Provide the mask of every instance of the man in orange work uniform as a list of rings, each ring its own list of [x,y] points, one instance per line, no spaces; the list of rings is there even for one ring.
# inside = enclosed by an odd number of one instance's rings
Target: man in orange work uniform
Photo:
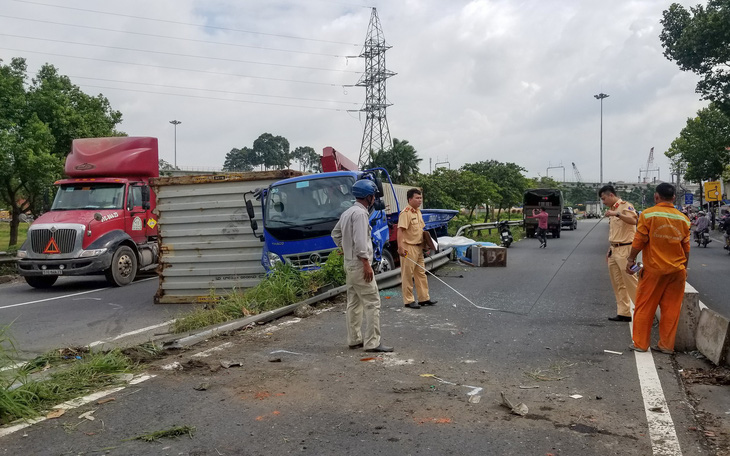
[[[398,245],[398,252],[401,257],[402,294],[405,307],[415,309],[436,304],[438,302],[430,300],[427,278],[426,277],[423,251],[424,231],[425,224],[420,209],[422,202],[422,192],[415,187],[407,191],[408,206],[399,214],[397,241]],[[413,293],[414,281],[418,298],[420,302],[416,302]]]
[[[608,317],[610,321],[627,322],[632,321],[631,312],[631,303],[636,301],[636,296],[638,281],[637,276],[626,273],[626,266],[632,243],[635,235],[638,216],[633,206],[616,195],[615,188],[611,185],[604,185],[597,194],[605,206],[610,208],[604,213],[609,223],[609,246],[606,257],[610,277],[617,305],[617,312],[615,317]]]
[[[658,345],[652,348],[663,353],[673,353],[677,326],[685,289],[686,271],[690,248],[690,220],[683,214],[674,208],[675,190],[673,184],[661,183],[656,188],[654,198],[656,205],[642,212],[639,218],[637,230],[627,262],[626,268],[629,273],[639,252],[643,252],[644,267],[639,280],[635,305],[633,332],[633,343],[629,348],[635,351],[646,352],[650,344],[651,330],[657,306],[661,309]]]

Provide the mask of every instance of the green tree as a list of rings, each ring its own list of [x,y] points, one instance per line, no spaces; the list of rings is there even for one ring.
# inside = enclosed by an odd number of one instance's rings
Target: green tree
[[[469,219],[473,216],[474,212],[478,206],[483,205],[490,207],[500,200],[499,187],[482,175],[466,170],[462,170],[459,174],[458,186],[459,190],[456,196],[463,207],[469,210]]]
[[[596,201],[599,199],[597,193],[598,189],[594,187],[590,187],[584,183],[578,182],[576,185],[566,190],[565,195],[566,205],[574,207],[583,206],[585,202]]]
[[[730,144],[730,118],[717,108],[714,103],[698,111],[697,117],[688,119],[686,125],[665,153],[671,160],[686,163],[685,180],[699,182],[718,179],[730,162],[730,154],[727,149]]]
[[[521,204],[526,187],[526,181],[523,174],[526,170],[520,166],[513,163],[505,163],[494,160],[488,160],[471,164],[467,164],[462,167],[463,170],[471,171],[484,177],[495,186],[498,196],[493,200],[497,210],[497,219],[504,209],[508,210],[512,207]],[[494,211],[487,210],[484,221],[486,222]]]
[[[375,153],[371,152],[366,168],[372,168],[381,167],[387,170],[394,184],[408,184],[416,181],[418,176],[419,164],[422,160],[413,146],[409,144],[407,140],[399,140],[394,137],[392,148],[385,150],[381,150]]]
[[[245,172],[252,171],[256,165],[262,164],[257,159],[257,157],[253,150],[247,147],[244,147],[240,149],[235,148],[228,152],[226,155],[223,167],[223,171],[234,172]]]
[[[321,165],[320,156],[312,147],[306,146],[302,146],[295,148],[291,155],[291,159],[298,162],[300,171],[321,172]]]
[[[70,150],[74,138],[123,135],[114,128],[121,120],[121,113],[111,109],[108,100],[100,95],[93,97],[84,93],[65,76],[60,75],[52,65],[44,65],[30,84],[26,85],[27,67],[23,58],[14,58],[8,66],[0,62],[0,199],[9,207],[11,214],[10,245],[16,245],[20,214],[29,211],[37,216],[52,193],[52,183],[62,175],[63,160]]]
[[[422,188],[424,199],[424,206],[432,208],[449,209],[460,210],[459,191],[460,193],[459,183],[460,171],[443,168],[438,168],[431,174],[418,176],[416,185]]]
[[[269,133],[263,133],[253,142],[253,151],[257,158],[258,163],[266,170],[273,168],[278,169],[282,169],[289,168],[291,159],[290,154],[290,145],[288,140],[281,136],[275,136]]]
[[[681,70],[694,72],[701,77],[695,90],[705,99],[715,102],[723,112],[730,115],[730,69],[728,65],[730,58],[730,35],[727,28],[730,23],[730,0],[708,0],[707,6],[698,5],[688,10],[678,3],[674,3],[664,12],[661,21],[663,28],[660,37],[665,56],[671,61],[675,61]]]

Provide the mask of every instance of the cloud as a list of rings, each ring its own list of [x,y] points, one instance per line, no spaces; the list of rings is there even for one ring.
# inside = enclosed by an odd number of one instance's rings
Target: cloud
[[[430,162],[449,161],[453,169],[469,162],[492,159],[514,162],[528,169],[530,176],[544,175],[548,166],[565,165],[571,178],[570,163],[575,162],[585,180],[599,180],[600,105],[593,95],[603,91],[611,96],[603,101],[603,150],[604,180],[635,180],[652,146],[663,178],[669,178],[668,162],[662,155],[690,117],[703,105],[694,92],[697,77],[681,72],[661,54],[659,19],[668,2],[527,0],[523,2],[487,1],[408,0],[377,3],[385,39],[392,48],[386,54],[387,68],[397,73],[387,83],[388,119],[392,137],[409,140],[423,158],[422,171],[428,171]],[[372,11],[355,3],[332,1],[252,0],[244,2],[187,0],[101,4],[87,0],[64,8],[14,1],[7,2],[0,20],[4,35],[2,47],[24,51],[0,50],[0,58],[26,57],[32,72],[48,61],[89,93],[103,93],[124,116],[123,130],[132,135],[148,135],[160,138],[161,157],[173,162],[173,118],[183,122],[177,127],[177,161],[180,166],[220,167],[230,148],[248,146],[264,131],[287,137],[293,147],[307,145],[319,150],[330,144],[355,160],[359,153],[365,116],[356,112],[364,102],[364,89],[355,86],[364,67],[360,54]],[[57,0],[43,0],[49,5],[67,6]],[[85,47],[68,41],[98,45]],[[119,49],[144,49],[153,53]]]

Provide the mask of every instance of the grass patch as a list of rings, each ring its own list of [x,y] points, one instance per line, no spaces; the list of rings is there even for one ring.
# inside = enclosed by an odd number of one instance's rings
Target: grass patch
[[[312,296],[324,287],[331,286],[336,287],[345,284],[344,258],[339,250],[330,253],[325,263],[320,269],[313,271],[300,271],[288,264],[279,264],[267,277],[254,287],[241,292],[234,290],[230,295],[217,297],[211,290],[211,302],[202,308],[198,308],[186,315],[176,320],[171,326],[171,333],[182,333],[231,320],[272,310],[297,302]]]
[[[193,435],[196,430],[196,427],[186,426],[178,426],[169,429],[157,431],[141,435],[128,440],[139,440],[147,442],[153,442],[163,438],[174,438],[187,435],[192,439]]]
[[[30,225],[29,223],[20,223],[18,229],[18,237],[17,244],[11,246],[9,245],[10,235],[10,222],[1,221],[0,224],[0,251],[6,251],[13,254],[27,238],[27,232]]]
[[[0,424],[5,424],[18,419],[27,419],[36,417],[52,407],[66,401],[109,386],[122,383],[118,374],[130,373],[138,366],[118,350],[97,353],[72,350],[74,354],[70,356],[67,348],[38,357],[22,369],[10,369],[0,372]],[[8,331],[8,325],[0,329],[0,367],[14,366],[17,352]],[[29,374],[52,366],[58,367],[41,378],[35,378]]]

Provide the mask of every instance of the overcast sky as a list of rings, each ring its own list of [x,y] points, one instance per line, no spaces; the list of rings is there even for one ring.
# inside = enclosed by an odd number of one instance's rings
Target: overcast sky
[[[386,41],[393,48],[386,52],[387,68],[398,74],[387,81],[390,136],[411,142],[423,159],[421,172],[441,161],[452,168],[488,159],[513,162],[526,168],[530,177],[547,175],[562,181],[563,170],[546,168],[563,165],[568,182],[574,180],[572,161],[585,181],[599,181],[600,103],[593,96],[602,92],[611,96],[603,101],[603,180],[636,182],[640,168],[645,168],[651,146],[663,180],[670,180],[666,150],[695,111],[706,105],[694,92],[698,77],[681,71],[664,57],[659,39],[661,14],[672,2],[653,0],[511,0],[381,0],[365,4],[323,0],[171,0],[108,2],[84,0],[0,0],[0,57],[6,65],[13,56],[26,57],[31,75],[48,61],[89,94],[103,93],[124,116],[120,129],[130,135],[159,137],[161,159],[174,162],[173,118],[182,122],[177,128],[177,164],[181,167],[220,168],[229,149],[249,146],[264,131],[288,138],[292,148],[309,145],[319,152],[330,145],[356,161],[362,140],[364,88],[354,87],[364,68],[361,52],[373,6],[377,8]],[[688,7],[699,1],[678,1]]]

